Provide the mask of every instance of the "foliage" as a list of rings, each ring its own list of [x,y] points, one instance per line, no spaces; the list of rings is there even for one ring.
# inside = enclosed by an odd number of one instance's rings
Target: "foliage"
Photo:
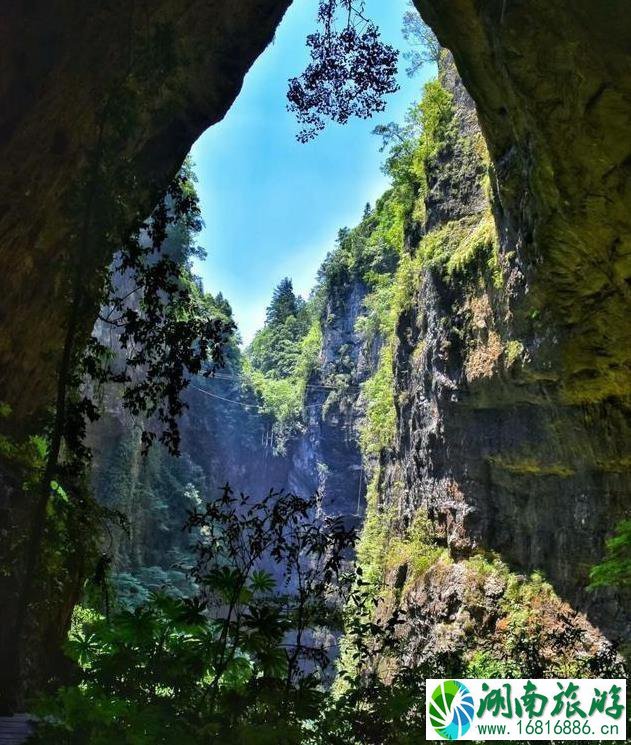
[[[428,570],[439,562],[449,563],[448,552],[439,546],[435,538],[432,524],[424,510],[419,509],[408,526],[401,525],[396,516],[393,505],[385,507],[379,503],[379,469],[368,486],[366,514],[357,547],[357,557],[367,582],[373,593],[379,595],[384,587],[387,573],[405,565],[406,587],[413,586]]]
[[[358,564],[362,569],[364,578],[373,589],[380,588],[383,582],[385,569],[384,562],[385,551],[393,520],[392,509],[385,510],[379,500],[380,472],[379,467],[375,472],[367,488],[366,499],[366,509],[356,551]]]
[[[356,584],[348,599],[345,611],[345,632],[342,657],[338,665],[338,677],[333,695],[328,698],[314,729],[312,743],[320,745],[372,743],[376,745],[416,742],[422,727],[424,680],[437,667],[433,663],[409,665],[401,662],[403,646],[401,635],[397,633],[400,626],[406,622],[405,613],[399,608],[390,611],[380,607],[380,602],[373,597],[369,584],[358,568]],[[387,680],[382,672],[389,664],[393,673]]]
[[[398,89],[396,78],[398,52],[391,46],[383,43],[378,28],[363,15],[364,5],[363,0],[319,0],[318,21],[322,29],[306,37],[311,61],[301,76],[290,80],[288,93],[289,107],[303,127],[298,136],[299,141],[305,142],[316,136],[324,127],[325,118],[344,125],[352,115],[367,119],[375,112],[383,111],[385,107],[384,97]],[[341,21],[341,31],[336,25]]]
[[[611,586],[620,588],[631,587],[631,520],[627,519],[622,521],[617,527],[614,536],[606,540],[606,553],[603,561],[592,568],[590,574],[590,589],[601,587]]]
[[[387,191],[377,202],[373,210],[367,204],[362,220],[358,226],[352,229],[343,228],[339,231],[335,249],[327,255],[318,272],[318,286],[329,296],[337,289],[355,278],[371,284],[378,278],[391,272],[396,266],[403,238],[402,225],[394,195]]]
[[[425,572],[439,561],[448,561],[448,552],[437,545],[433,532],[433,527],[424,510],[418,509],[410,525],[398,535],[390,535],[385,555],[383,558],[385,571],[405,565],[407,573],[407,581],[413,583],[425,574]]]
[[[362,385],[362,392],[367,401],[366,412],[366,420],[361,430],[360,441],[362,452],[366,454],[377,454],[383,448],[390,446],[394,439],[396,424],[396,413],[394,399],[393,361],[391,345],[386,345],[380,353],[379,365],[375,374]]]
[[[293,285],[291,279],[285,277],[274,290],[271,302],[266,311],[266,320],[268,325],[273,326],[279,326],[285,323],[289,317],[299,318],[304,308],[305,304],[302,298],[296,296],[293,290]]]
[[[343,559],[354,538],[337,520],[314,518],[317,501],[274,492],[256,503],[243,495],[236,497],[227,485],[217,500],[190,514],[187,527],[198,536],[197,559],[192,575],[200,591],[192,598],[178,598],[160,594],[132,611],[120,611],[109,620],[93,615],[74,625],[67,650],[81,671],[78,683],[61,689],[42,703],[39,710],[50,717],[38,728],[37,742],[94,744],[109,741],[124,743],[192,743],[227,740],[237,743],[304,743],[308,722],[318,717],[325,694],[320,686],[329,658],[325,642],[316,640],[310,629],[336,623],[334,583],[341,575]]]
[[[387,338],[393,326],[392,321],[393,297],[394,286],[390,275],[377,275],[373,280],[373,289],[364,299],[364,312],[358,319],[355,326],[356,331],[364,337],[369,345],[376,338]]]
[[[423,20],[410,0],[409,9],[404,13],[402,32],[404,38],[411,48],[410,50],[405,52],[403,56],[410,64],[406,71],[411,78],[426,64],[438,64],[442,49],[433,31]]]
[[[277,322],[268,321],[265,325],[255,336],[247,352],[248,359],[256,369],[276,379],[292,377],[301,353],[301,342],[310,329],[312,321],[308,307],[301,307],[297,316],[292,314]]]
[[[384,172],[391,177],[393,188],[402,204],[406,204],[409,212],[413,209],[416,192],[423,198],[426,194],[426,166],[455,135],[453,123],[454,112],[452,95],[444,88],[439,79],[434,79],[425,84],[420,102],[409,109],[403,125],[391,124],[375,128],[374,132],[383,138],[383,148],[388,148],[388,154],[384,166]]]
[[[485,678],[519,678],[522,672],[518,665],[514,660],[501,657],[488,650],[478,649],[471,656],[467,663],[466,670],[467,677],[484,679]]]
[[[202,229],[197,198],[186,173],[182,172],[176,178],[156,208],[150,220],[143,224],[141,230],[129,238],[119,253],[116,272],[127,278],[131,288],[122,293],[110,281],[107,310],[99,315],[101,322],[115,330],[121,354],[113,359],[108,346],[92,336],[78,373],[89,376],[99,385],[111,382],[123,385],[122,404],[135,416],[142,416],[145,423],[155,419],[163,428],[159,435],[147,426],[141,435],[147,448],[157,437],[174,455],[179,452],[178,418],[186,406],[181,397],[191,375],[200,374],[209,375],[224,362],[223,351],[234,329],[233,322],[215,314],[188,276],[187,262],[193,250],[191,234]],[[181,255],[163,251],[171,226],[186,237],[174,243]],[[77,412],[94,420],[99,414],[89,397],[82,397]],[[77,442],[83,438],[84,428],[75,420]]]
[[[272,419],[277,440],[276,445],[277,452],[283,453],[287,438],[299,427],[303,408],[303,399],[304,389],[296,379],[292,378],[277,379],[266,375],[245,363],[244,370],[249,381],[262,402],[261,411]]]
[[[22,486],[24,491],[28,491],[36,487],[45,465],[48,446],[46,439],[38,435],[32,435],[23,440],[19,441],[6,435],[0,434],[0,456],[5,463],[9,464],[22,475],[24,481]],[[0,402],[0,420],[7,418],[11,413],[11,408],[8,404]]]
[[[414,260],[418,268],[425,267],[438,270],[446,281],[453,281],[457,278],[461,280],[469,274],[478,276],[477,268],[490,277],[496,286],[501,285],[501,273],[497,253],[497,241],[494,218],[490,210],[482,215],[476,215],[449,222],[427,234],[421,241]]]
[[[276,452],[284,452],[287,440],[300,426],[303,413],[303,403],[307,384],[315,368],[322,341],[321,327],[312,302],[306,303],[294,294],[291,281],[286,278],[277,287],[267,313],[266,325],[255,336],[246,353],[243,369],[247,381],[260,398],[262,413],[272,418]]]
[[[118,518],[115,522],[109,520],[105,525],[102,550],[111,561],[113,596],[124,606],[135,606],[151,592],[170,584],[179,592],[189,587],[184,575],[194,561],[190,536],[180,530],[188,511],[201,503],[200,495],[205,484],[201,469],[193,464],[188,456],[172,457],[164,448],[153,448],[143,457],[140,435],[136,430],[124,434],[108,447],[103,448],[92,472],[92,483],[96,500]]]
[[[110,620],[87,608],[76,609],[67,650],[78,667],[78,680],[40,702],[37,713],[44,716],[34,742],[89,745],[103,742],[170,744],[229,741],[246,745],[283,742],[310,745],[415,742],[422,728],[424,679],[457,670],[449,655],[435,656],[411,665],[400,663],[406,636],[397,632],[407,619],[400,607],[389,608],[376,598],[359,568],[356,575],[342,571],[353,537],[338,520],[314,518],[318,501],[275,492],[257,503],[226,488],[219,499],[191,513],[187,526],[198,538],[198,552],[193,574],[199,592],[193,597],[171,597],[159,593],[132,611],[117,612]],[[328,689],[325,675],[330,659],[328,637],[314,633],[320,628],[337,629],[342,621],[345,629],[343,655],[335,688]]]

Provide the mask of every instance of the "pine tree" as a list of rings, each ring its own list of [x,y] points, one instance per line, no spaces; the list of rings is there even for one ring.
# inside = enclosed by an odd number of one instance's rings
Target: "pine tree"
[[[272,300],[266,311],[267,324],[277,326],[282,324],[291,316],[296,317],[300,309],[300,305],[293,289],[293,285],[291,279],[285,277],[276,287],[273,294]]]

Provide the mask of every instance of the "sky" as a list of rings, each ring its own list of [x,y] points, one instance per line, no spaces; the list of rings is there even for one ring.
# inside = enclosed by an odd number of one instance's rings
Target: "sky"
[[[331,123],[315,140],[303,145],[295,139],[299,128],[293,114],[286,110],[287,81],[300,74],[309,60],[304,39],[314,29],[317,0],[294,0],[270,45],[247,74],[242,91],[223,120],[206,131],[193,146],[191,153],[198,179],[197,185],[205,227],[198,242],[207,251],[207,259],[197,262],[194,270],[202,277],[206,291],[223,293],[232,305],[243,341],[247,344],[262,324],[274,288],[285,275],[292,279],[295,291],[307,297],[321,262],[334,246],[338,228],[357,225],[367,201],[372,204],[387,187],[387,178],[380,172],[384,154],[379,153],[380,139],[370,133],[377,124],[401,120],[410,104],[418,100],[423,83],[435,72],[430,67],[411,79],[405,74],[406,60],[399,60],[399,91],[388,98],[386,111],[370,120],[353,120],[343,126]],[[400,31],[408,0],[366,0],[366,13],[379,25],[384,40],[403,51],[407,46]]]

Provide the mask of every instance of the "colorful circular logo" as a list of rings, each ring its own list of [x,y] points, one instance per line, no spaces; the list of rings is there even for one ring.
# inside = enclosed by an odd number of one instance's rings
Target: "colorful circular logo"
[[[432,694],[429,709],[430,722],[438,734],[446,740],[456,740],[464,735],[469,730],[474,714],[474,700],[467,686],[458,680],[447,680],[436,687]]]

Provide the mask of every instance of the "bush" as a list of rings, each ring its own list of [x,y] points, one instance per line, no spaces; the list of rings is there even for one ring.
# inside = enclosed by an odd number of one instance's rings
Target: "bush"
[[[606,552],[604,560],[599,564],[593,567],[590,573],[590,582],[589,589],[610,586],[622,588],[631,586],[631,520],[624,520],[617,527],[614,536],[606,541]]]

